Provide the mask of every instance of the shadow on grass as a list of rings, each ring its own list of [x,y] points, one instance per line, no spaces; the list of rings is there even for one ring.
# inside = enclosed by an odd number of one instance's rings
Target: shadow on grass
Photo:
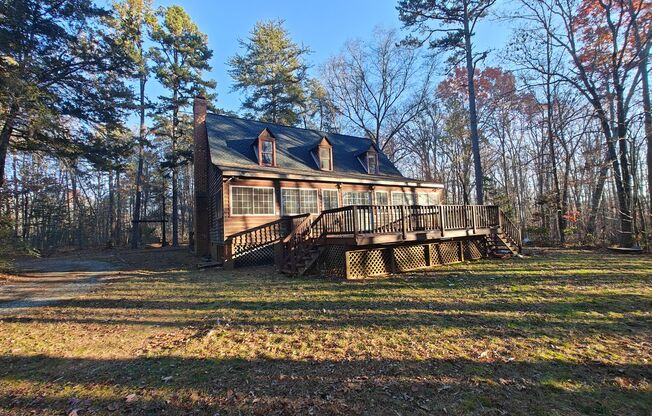
[[[0,394],[0,408],[12,409],[20,413],[43,410],[64,409],[70,405],[70,398],[57,395],[62,386],[77,386],[82,400],[85,392],[89,394],[88,408],[106,411],[114,402],[124,411],[140,412],[165,409],[165,413],[191,410],[218,411],[226,409],[265,414],[292,409],[289,413],[304,413],[311,407],[321,408],[321,413],[355,413],[386,414],[389,409],[404,412],[423,414],[448,408],[456,412],[493,409],[509,413],[548,414],[553,411],[592,414],[646,414],[652,407],[649,391],[630,389],[622,385],[624,379],[630,385],[639,385],[651,377],[649,365],[628,365],[618,366],[590,363],[578,364],[560,361],[510,362],[490,363],[463,359],[447,360],[400,360],[378,359],[343,361],[299,361],[262,358],[250,361],[239,359],[198,359],[173,357],[122,359],[72,359],[43,356],[2,356],[0,360],[0,381],[36,383],[52,393],[39,396]],[[138,400],[127,403],[122,398],[131,393],[137,394]],[[95,390],[109,392],[105,398],[92,395]],[[183,394],[191,394],[194,399],[190,403]]]

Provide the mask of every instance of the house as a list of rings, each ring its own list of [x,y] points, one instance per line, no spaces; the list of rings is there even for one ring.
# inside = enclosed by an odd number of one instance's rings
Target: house
[[[382,250],[378,245],[430,239],[427,232],[436,233],[441,239],[443,230],[436,229],[444,197],[443,184],[406,178],[371,139],[318,131],[209,113],[204,99],[198,96],[194,101],[195,250],[198,255],[213,258],[229,267],[273,261],[303,263],[301,270],[316,266],[327,250],[325,246],[337,246],[342,258],[353,245]],[[418,219],[422,222],[431,219],[432,230],[424,223],[415,228],[411,223]],[[301,240],[302,249],[292,248],[293,240]],[[407,207],[421,209],[419,213],[406,213]],[[465,223],[464,233],[458,233],[460,238],[470,236]]]

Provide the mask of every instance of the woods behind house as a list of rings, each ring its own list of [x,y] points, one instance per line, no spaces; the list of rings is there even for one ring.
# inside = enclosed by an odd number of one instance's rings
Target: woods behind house
[[[240,43],[240,51],[226,63],[212,62],[213,50],[226,40],[208,38],[181,6],[155,7],[151,0],[120,0],[107,8],[88,0],[38,1],[14,0],[0,2],[0,245],[47,251],[63,247],[140,246],[162,240],[161,220],[170,244],[177,245],[190,240],[192,227],[192,124],[190,114],[193,96],[206,96],[212,111],[329,132],[337,131],[372,138],[408,176],[445,183],[447,204],[495,203],[515,219],[526,240],[541,244],[636,245],[649,247],[652,206],[652,113],[648,66],[652,32],[652,4],[642,0],[530,0],[506,4],[494,0],[424,1],[402,0],[396,5],[400,18],[396,29],[378,28],[364,39],[352,39],[324,63],[311,60],[310,46],[292,38],[282,20],[260,21]],[[227,65],[235,91],[243,95],[241,109],[221,110],[218,92],[225,87],[210,80],[211,65]],[[489,21],[515,27],[506,47],[486,50],[477,47],[477,27]]]

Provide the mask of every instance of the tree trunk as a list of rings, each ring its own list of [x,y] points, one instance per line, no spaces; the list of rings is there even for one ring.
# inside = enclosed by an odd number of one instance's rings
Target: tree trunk
[[[477,204],[481,205],[484,204],[483,179],[483,173],[480,154],[478,127],[476,103],[474,79],[474,66],[472,52],[471,34],[469,24],[468,6],[465,1],[464,7],[465,11],[464,22],[464,35],[468,86],[469,100],[469,112],[472,146],[472,150],[474,161],[474,167],[476,187],[476,194]]]
[[[172,124],[172,141],[171,145],[172,159],[172,243],[173,247],[179,247],[178,228],[179,224],[178,211],[178,178],[177,155],[176,153],[178,116],[178,92],[176,89],[173,93],[173,103],[174,101]]]
[[[140,225],[139,223],[141,210],[142,184],[144,157],[145,133],[146,129],[145,120],[145,93],[146,75],[141,72],[139,86],[140,86],[139,91],[140,97],[139,101],[140,123],[138,146],[138,163],[136,175],[135,194],[135,198],[133,210],[132,223],[131,248],[134,249],[138,247],[140,238]]]
[[[121,246],[123,241],[122,236],[122,224],[123,220],[122,205],[122,198],[120,178],[122,173],[118,170],[116,172],[116,216],[115,235],[114,240],[117,245]]]
[[[4,185],[5,179],[5,168],[6,158],[9,146],[10,137],[11,137],[18,112],[19,109],[17,104],[13,103],[10,108],[6,118],[5,123],[0,133],[0,187]]]
[[[650,90],[648,70],[648,61],[651,44],[643,44],[634,5],[632,0],[629,0],[629,7],[630,17],[632,21],[633,31],[635,44],[639,54],[639,71],[642,77],[641,81],[642,91],[642,97],[644,116],[644,127],[647,149],[646,160],[647,168],[648,190],[648,196],[652,199],[652,101],[650,95]],[[650,202],[648,216],[652,221],[652,204]]]
[[[114,236],[115,237],[114,229],[115,223],[115,211],[114,213],[115,205],[115,193],[113,175],[113,171],[109,169],[109,176],[108,181],[109,187],[108,222],[108,230],[107,234],[109,245],[112,246],[115,244]]]

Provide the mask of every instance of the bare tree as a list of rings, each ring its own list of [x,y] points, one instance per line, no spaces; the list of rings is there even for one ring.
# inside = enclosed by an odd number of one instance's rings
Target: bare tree
[[[472,40],[478,22],[487,15],[488,11],[497,0],[401,0],[398,5],[399,17],[406,27],[411,28],[424,38],[420,39],[409,38],[407,43],[421,45],[427,42],[430,48],[452,51],[451,60],[454,66],[461,62],[465,63],[467,75],[467,84],[469,100],[468,106],[472,148],[474,163],[476,195],[478,205],[484,203],[483,181],[484,177],[482,166],[480,150],[474,76],[477,63],[486,58],[487,52],[474,53]],[[435,23],[435,27],[430,26]]]
[[[423,68],[419,53],[415,49],[398,45],[399,39],[394,30],[375,29],[373,42],[351,41],[347,42],[342,52],[328,61],[322,70],[323,83],[336,109],[355,130],[361,131],[376,142],[379,147],[384,150],[401,129],[418,116],[424,109],[431,91],[430,83],[434,70],[434,65],[429,65]]]

